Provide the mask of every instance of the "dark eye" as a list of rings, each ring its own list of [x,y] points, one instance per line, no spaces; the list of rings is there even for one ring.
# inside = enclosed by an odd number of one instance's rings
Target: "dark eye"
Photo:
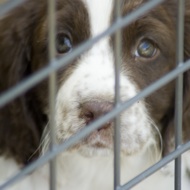
[[[146,39],[146,40],[141,41],[138,47],[137,46],[136,56],[139,57],[139,56],[145,58],[151,58],[156,54],[157,50],[156,44],[150,40]]]
[[[56,40],[56,48],[58,53],[62,54],[67,53],[71,51],[73,46],[72,44],[71,37],[70,39],[69,35],[62,33],[61,33],[57,35]]]

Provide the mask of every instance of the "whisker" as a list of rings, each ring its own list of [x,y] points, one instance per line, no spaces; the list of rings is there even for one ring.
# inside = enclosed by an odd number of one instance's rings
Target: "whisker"
[[[153,121],[151,122],[152,124],[152,126],[157,135],[159,139],[160,146],[160,150],[158,150],[158,146],[156,142],[154,145],[155,149],[154,147],[155,150],[157,159],[161,159],[162,155],[163,147],[163,141],[162,136],[159,129]]]
[[[40,143],[38,147],[32,154],[28,159],[29,162],[37,152],[41,149],[40,154],[42,153],[43,147],[44,146],[48,146],[49,142],[49,138],[46,137],[49,136],[48,125],[49,124],[47,124],[42,135],[42,137]],[[46,142],[47,139],[48,142]]]

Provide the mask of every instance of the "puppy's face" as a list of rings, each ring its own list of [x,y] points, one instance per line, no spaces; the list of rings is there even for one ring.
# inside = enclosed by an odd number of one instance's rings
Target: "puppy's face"
[[[56,100],[56,124],[55,128],[58,142],[63,142],[93,121],[108,112],[113,108],[114,100],[115,77],[114,70],[114,49],[113,36],[103,39],[65,68],[59,72],[59,87]],[[153,10],[126,27],[122,29],[122,62],[120,74],[120,92],[122,102],[128,100],[133,97],[144,88],[171,70],[175,65],[175,30],[173,10],[171,1],[159,6]],[[93,37],[97,35],[106,29],[113,23],[114,3],[112,0],[77,0],[71,1],[66,0],[58,2],[57,21],[57,33],[56,40],[57,56],[68,54],[75,47],[88,38]],[[161,130],[163,121],[166,113],[172,109],[174,86],[172,82],[146,98],[137,102],[128,109],[120,114],[121,126],[121,152],[126,155],[131,155],[147,149],[152,146],[159,146],[157,139],[158,133],[157,129]],[[77,144],[74,148],[85,155],[95,155],[99,154],[104,155],[112,152],[114,131],[113,133],[113,122],[110,121]],[[34,64],[38,59],[42,64],[44,61],[39,52],[43,52],[47,38],[46,30],[47,24],[44,18],[42,27],[36,28],[36,38]],[[125,16],[143,4],[143,1],[131,1],[122,1],[122,15]]]

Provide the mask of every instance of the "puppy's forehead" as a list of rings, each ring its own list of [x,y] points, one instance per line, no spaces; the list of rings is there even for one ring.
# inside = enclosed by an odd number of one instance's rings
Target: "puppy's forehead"
[[[102,32],[110,26],[110,24],[113,12],[113,7],[114,1],[112,0],[82,0],[85,5],[87,9],[88,15],[89,13],[90,24],[90,28],[92,37],[97,35],[98,34]]]
[[[81,0],[84,4],[86,8],[89,15],[91,34],[92,36],[96,36],[98,34],[102,32],[109,27],[113,18],[114,10],[114,0]],[[122,12],[125,14],[128,12],[129,12],[135,8],[139,7],[144,1],[142,0],[119,0],[120,2]]]

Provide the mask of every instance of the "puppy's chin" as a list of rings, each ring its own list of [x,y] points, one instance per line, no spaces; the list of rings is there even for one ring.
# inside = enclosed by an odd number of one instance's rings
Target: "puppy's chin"
[[[79,143],[71,148],[71,151],[75,151],[79,153],[81,155],[85,157],[96,157],[96,156],[100,157],[104,157],[108,156],[113,155],[113,138],[109,129],[105,130],[101,130],[99,131],[97,130],[93,132]]]
[[[107,157],[113,155],[113,149],[108,148],[106,147],[102,147],[97,144],[98,145],[91,146],[93,145],[89,146],[88,145],[79,147],[79,149],[77,150],[79,154],[85,157]]]

